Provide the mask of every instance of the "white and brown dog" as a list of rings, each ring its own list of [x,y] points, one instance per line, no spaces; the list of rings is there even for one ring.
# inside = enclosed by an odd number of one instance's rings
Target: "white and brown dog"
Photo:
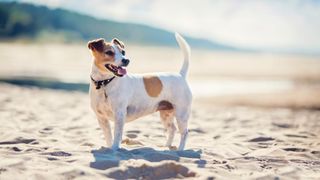
[[[181,69],[179,73],[161,73],[139,74],[127,74],[125,67],[130,63],[126,56],[123,43],[117,39],[113,39],[110,43],[102,39],[93,40],[88,43],[88,47],[91,51],[93,58],[93,62],[91,76],[90,92],[91,100],[91,106],[97,117],[100,126],[104,133],[107,145],[114,150],[118,149],[122,138],[124,123],[128,122],[157,111],[159,111],[161,120],[168,134],[166,146],[171,147],[176,129],[173,120],[175,116],[179,131],[181,135],[179,150],[183,150],[185,146],[186,140],[188,133],[188,129],[187,125],[191,110],[192,95],[186,79],[189,64],[190,54],[190,48],[186,41],[176,32],[175,36],[178,43],[184,54],[184,61]],[[112,137],[110,125],[110,121],[114,121],[114,138],[112,144]]]

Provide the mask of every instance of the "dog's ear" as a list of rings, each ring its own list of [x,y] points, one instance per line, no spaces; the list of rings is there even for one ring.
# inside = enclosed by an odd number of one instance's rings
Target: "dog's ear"
[[[123,42],[116,38],[114,38],[113,40],[112,38],[112,43],[117,44],[122,48],[124,48],[125,47]]]
[[[93,40],[88,42],[88,45],[87,45],[90,50],[96,50],[100,52],[102,52],[104,48],[104,44],[105,40],[102,38],[98,38],[100,39]]]

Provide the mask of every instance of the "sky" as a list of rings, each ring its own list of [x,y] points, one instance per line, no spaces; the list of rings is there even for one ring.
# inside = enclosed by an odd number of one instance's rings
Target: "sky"
[[[176,31],[186,35],[210,40],[221,43],[243,48],[247,48],[261,50],[287,52],[320,53],[320,0],[15,0],[17,1],[45,5],[52,8],[62,8],[71,10],[103,19],[137,23],[157,27],[171,31]]]

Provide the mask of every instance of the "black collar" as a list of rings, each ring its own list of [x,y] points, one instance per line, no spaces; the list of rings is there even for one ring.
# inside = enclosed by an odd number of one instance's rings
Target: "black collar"
[[[100,89],[102,87],[100,86],[105,86],[109,84],[115,77],[114,75],[112,78],[103,80],[97,81],[92,78],[92,75],[91,77],[90,75],[91,79],[95,85],[96,87],[96,89]]]

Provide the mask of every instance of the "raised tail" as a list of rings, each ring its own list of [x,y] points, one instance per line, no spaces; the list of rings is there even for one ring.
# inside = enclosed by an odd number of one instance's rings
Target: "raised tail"
[[[183,64],[180,71],[181,77],[182,75],[185,79],[188,71],[189,66],[190,52],[190,47],[189,45],[181,35],[177,33],[175,33],[175,36],[179,46],[183,52],[184,60]]]

